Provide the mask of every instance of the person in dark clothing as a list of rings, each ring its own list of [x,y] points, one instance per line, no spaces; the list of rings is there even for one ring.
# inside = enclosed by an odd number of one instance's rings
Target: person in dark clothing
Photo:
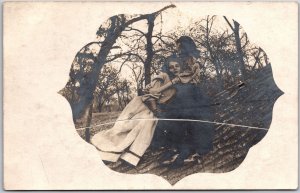
[[[157,117],[163,119],[177,119],[172,121],[159,120],[157,125],[152,143],[154,147],[166,147],[170,151],[165,152],[162,161],[172,159],[173,155],[178,155],[175,160],[169,166],[175,168],[180,167],[184,164],[184,160],[193,154],[197,153],[200,155],[206,154],[213,149],[214,127],[211,123],[198,122],[195,120],[213,121],[214,114],[210,99],[206,94],[202,92],[198,85],[191,81],[183,83],[182,81],[172,86],[176,89],[176,94],[168,104],[159,104],[160,111],[157,113]],[[177,54],[183,61],[183,65],[182,69],[188,69],[188,62],[193,61],[190,57],[199,57],[199,52],[196,48],[196,45],[190,37],[184,36],[177,40],[178,54]],[[163,69],[167,74],[169,69],[164,65]]]

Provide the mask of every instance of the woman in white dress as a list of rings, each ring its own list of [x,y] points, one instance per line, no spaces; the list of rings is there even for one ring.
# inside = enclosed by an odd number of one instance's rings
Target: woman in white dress
[[[122,112],[111,129],[99,132],[92,137],[91,142],[98,150],[103,161],[116,162],[121,159],[134,166],[136,166],[148,147],[149,147],[158,121],[155,115],[156,112],[155,103],[167,103],[175,94],[176,90],[171,86],[180,81],[179,77],[181,62],[178,58],[173,57],[169,57],[165,65],[169,66],[167,72],[162,72],[156,77],[153,80],[147,87],[149,94],[134,97],[127,105]],[[151,105],[145,105],[147,104],[153,104]]]

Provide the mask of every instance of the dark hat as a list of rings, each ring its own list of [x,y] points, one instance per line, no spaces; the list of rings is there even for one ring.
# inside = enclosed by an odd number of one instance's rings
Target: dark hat
[[[178,53],[179,57],[185,57],[192,56],[196,58],[199,58],[200,56],[200,51],[198,50],[196,45],[192,38],[188,36],[182,36],[178,39],[177,39],[176,43],[178,46]]]

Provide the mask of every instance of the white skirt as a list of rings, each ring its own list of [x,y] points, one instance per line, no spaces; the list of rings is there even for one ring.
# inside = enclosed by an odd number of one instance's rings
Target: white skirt
[[[108,161],[115,162],[119,159],[123,159],[133,165],[136,166],[148,147],[150,146],[154,132],[156,126],[158,121],[154,115],[144,103],[141,96],[137,96],[128,103],[116,121],[114,125],[111,129],[99,132],[92,137],[91,142],[99,151],[100,155],[102,159]]]

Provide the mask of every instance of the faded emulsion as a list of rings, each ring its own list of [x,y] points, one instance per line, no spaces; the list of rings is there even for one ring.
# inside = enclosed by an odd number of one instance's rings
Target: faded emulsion
[[[237,21],[223,16],[201,16],[194,18],[184,27],[168,25],[168,17],[176,15],[172,11],[177,9],[175,5],[169,5],[153,13],[136,15],[117,15],[110,18],[99,27],[96,40],[85,45],[76,55],[71,67],[67,84],[59,93],[65,97],[71,105],[75,127],[79,135],[86,141],[92,144],[105,164],[114,171],[131,174],[151,173],[163,177],[173,185],[186,176],[196,173],[222,173],[231,171],[237,168],[245,158],[250,148],[262,140],[267,133],[271,123],[274,103],[283,93],[275,84],[269,59],[262,48],[250,43],[248,36]],[[183,19],[183,15],[177,15],[178,19]]]

